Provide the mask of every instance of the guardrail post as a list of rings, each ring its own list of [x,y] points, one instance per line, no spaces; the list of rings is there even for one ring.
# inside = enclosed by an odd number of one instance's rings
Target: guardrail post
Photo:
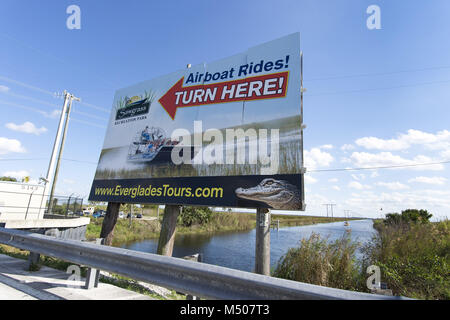
[[[100,270],[99,270],[95,268],[88,268],[86,278],[84,289],[88,289],[97,288],[99,282]],[[96,244],[98,245],[102,245],[105,239],[99,238],[96,239]]]
[[[181,211],[182,206],[178,205],[166,205],[164,210],[164,214],[161,229],[160,235],[158,243],[157,254],[168,256],[172,256],[173,249],[175,237],[177,219]]]
[[[190,259],[190,257],[184,257],[185,259],[190,260],[196,261],[198,262],[202,262],[203,260],[203,255],[200,253],[199,253],[192,256],[195,259]],[[195,296],[187,294],[189,295],[186,296],[186,300],[200,300],[200,297]]]
[[[255,255],[255,273],[270,276],[270,216],[269,210],[266,208],[258,208],[256,218],[256,232]]]
[[[35,268],[39,268],[39,266],[40,254],[35,252],[30,252],[28,258],[26,268],[26,270],[31,271],[35,271]]]

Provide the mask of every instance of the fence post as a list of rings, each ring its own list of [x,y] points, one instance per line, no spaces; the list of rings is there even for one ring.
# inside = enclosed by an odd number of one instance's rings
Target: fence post
[[[31,201],[33,194],[35,191],[33,191],[30,196],[27,208],[26,214],[25,216],[25,220],[27,220],[27,217]]]
[[[71,196],[68,198],[67,206],[66,207],[65,218],[67,218],[70,204]]]

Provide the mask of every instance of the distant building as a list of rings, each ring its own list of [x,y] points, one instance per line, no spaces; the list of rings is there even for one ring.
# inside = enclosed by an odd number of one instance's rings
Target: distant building
[[[0,181],[0,221],[34,219],[43,219],[46,205],[44,194],[44,185],[26,183],[18,182]]]

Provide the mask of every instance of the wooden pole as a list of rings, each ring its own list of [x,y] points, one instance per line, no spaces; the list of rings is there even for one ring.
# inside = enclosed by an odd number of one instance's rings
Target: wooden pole
[[[177,219],[181,211],[182,206],[178,205],[166,205],[164,210],[164,214],[161,229],[160,235],[158,243],[157,254],[168,256],[172,256],[175,237],[176,229]]]
[[[269,210],[266,208],[258,208],[256,216],[256,233],[255,256],[255,273],[270,276],[270,216]]]
[[[120,206],[121,205],[120,203],[108,202],[107,211],[104,219],[102,224],[102,228],[100,236],[100,238],[106,239],[104,241],[105,246],[106,245],[111,246],[112,244],[114,229],[118,218]]]

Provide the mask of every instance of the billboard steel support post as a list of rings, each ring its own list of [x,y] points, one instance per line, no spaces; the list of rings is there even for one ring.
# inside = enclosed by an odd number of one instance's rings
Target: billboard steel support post
[[[157,254],[168,256],[172,256],[173,249],[175,237],[176,229],[177,218],[181,212],[182,206],[178,205],[166,205],[164,210],[164,214],[161,229],[160,235],[158,243]]]
[[[270,211],[266,208],[258,208],[256,215],[256,232],[255,255],[255,273],[270,276]]]

